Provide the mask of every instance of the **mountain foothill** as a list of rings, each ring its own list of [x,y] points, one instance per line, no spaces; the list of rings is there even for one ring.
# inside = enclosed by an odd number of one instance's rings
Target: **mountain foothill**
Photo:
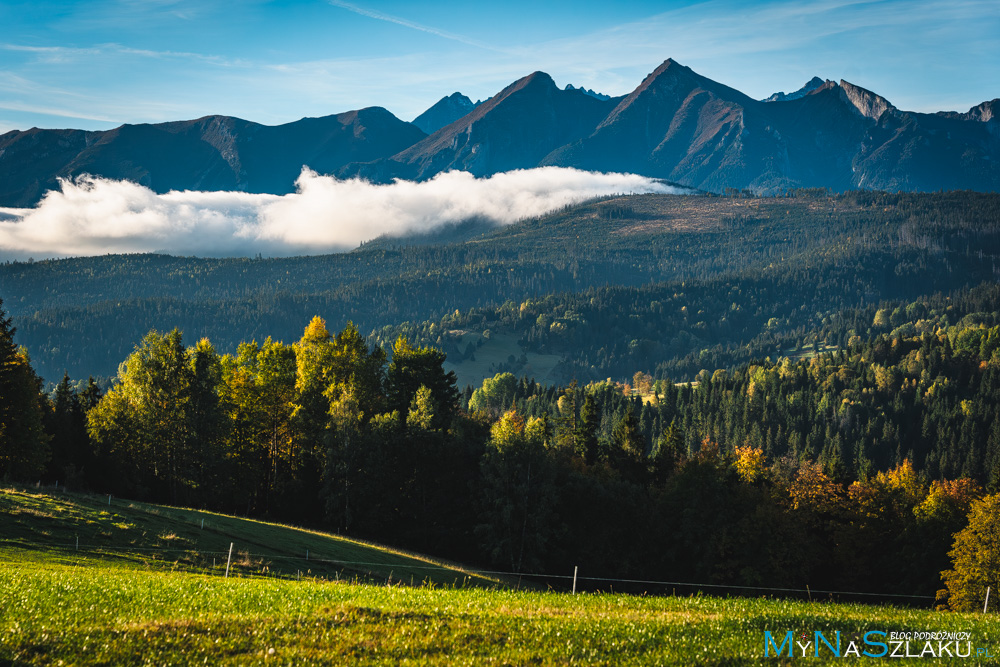
[[[479,177],[509,170],[548,166],[635,173],[710,192],[735,189],[770,195],[796,188],[869,189],[895,191],[996,190],[1000,184],[1000,98],[984,102],[966,112],[922,113],[900,110],[882,96],[848,82],[814,78],[798,91],[757,100],[668,59],[626,96],[614,98],[571,86],[560,89],[549,75],[538,71],[514,82],[484,102],[475,102],[457,92],[442,99],[410,123],[377,106],[270,127],[226,115],[157,124],[128,124],[106,131],[33,129],[0,134],[0,207],[34,206],[59,180],[84,174],[135,181],[159,193],[174,190],[228,190],[280,194],[292,192],[303,165],[321,173],[388,183],[395,178],[424,180],[450,170],[466,170]]]

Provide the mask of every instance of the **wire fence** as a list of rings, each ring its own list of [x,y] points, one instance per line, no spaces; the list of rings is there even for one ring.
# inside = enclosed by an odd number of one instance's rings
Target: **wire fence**
[[[453,575],[453,583],[472,577],[480,578],[497,584],[517,582],[518,587],[525,579],[550,589],[563,589],[576,591],[578,582],[588,592],[603,592],[617,588],[619,592],[640,592],[653,595],[674,594],[677,587],[695,590],[741,591],[811,598],[813,595],[851,597],[888,600],[934,601],[936,596],[898,593],[835,590],[751,585],[592,576],[573,574],[521,572],[475,568],[443,563],[412,562],[412,557],[401,553],[397,562],[360,561],[321,557],[308,551],[301,555],[282,553],[259,553],[240,549],[237,553],[236,567],[246,569],[249,561],[265,569],[248,574],[276,578],[301,578],[304,569],[296,566],[294,570],[276,571],[271,568],[277,561],[294,565],[301,563],[307,570],[318,565],[330,566],[338,578],[348,570],[367,579],[386,579],[391,583],[403,583],[399,576],[393,579],[393,573],[416,571],[438,572]],[[82,555],[121,557],[155,554],[173,555],[179,558],[185,556],[194,569],[211,572],[222,569],[222,564],[213,563],[212,569],[198,567],[195,562],[202,559],[232,556],[232,551],[198,550],[178,548],[148,547],[115,548],[104,545],[89,545],[77,543],[49,543],[44,546]],[[0,545],[37,549],[39,545],[15,541],[0,541]],[[378,570],[390,570],[389,575],[379,574]],[[314,573],[311,579],[325,579]]]

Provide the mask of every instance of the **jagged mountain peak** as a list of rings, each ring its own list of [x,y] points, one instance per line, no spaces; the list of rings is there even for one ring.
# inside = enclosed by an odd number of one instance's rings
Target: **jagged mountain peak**
[[[723,101],[745,106],[752,106],[758,103],[741,92],[702,76],[685,66],[672,59],[668,58],[644,79],[636,89],[622,100],[601,125],[601,127],[614,124],[634,114],[640,108],[677,109],[689,97],[697,91],[705,91],[715,98]]]
[[[544,72],[536,71],[512,83],[461,118],[441,128],[424,140],[391,157],[385,164],[372,167],[359,166],[357,172],[383,179],[387,169],[410,178],[423,178],[450,169],[459,169],[482,175],[537,164],[551,151],[589,134],[614,106],[614,101],[604,101],[574,90],[563,90],[557,87],[551,76]]]
[[[550,75],[541,71],[536,71],[517,80],[492,97],[479,103],[469,116],[470,123],[479,120],[512,98],[517,97],[520,103],[525,103],[536,96],[543,96],[561,92]]]
[[[473,103],[470,98],[459,92],[456,92],[448,96],[444,97],[413,120],[412,123],[429,135],[459,119],[475,109],[479,102]]]
[[[803,97],[809,94],[830,82],[821,79],[820,77],[814,76],[804,85],[799,89],[791,93],[778,92],[761,101],[766,102],[772,102],[789,101]]]
[[[893,190],[962,189],[995,190],[1000,186],[1000,99],[983,102],[966,112],[915,113],[899,111],[882,96],[841,79],[839,83],[814,77],[796,92],[759,101],[702,75],[668,57],[627,96],[607,99],[570,85],[561,90],[547,73],[538,70],[513,82],[484,102],[475,103],[458,91],[443,98],[411,123],[402,121],[380,106],[270,127],[223,115],[170,123],[126,125],[109,131],[51,130],[12,131],[0,135],[0,207],[33,205],[63,177],[84,173],[139,182],[161,192],[176,189],[239,190],[280,194],[290,191],[303,164],[319,172],[389,181],[395,178],[422,179],[456,168],[478,175],[548,165],[636,173],[710,191],[748,188],[760,193],[781,192],[793,187],[878,188]]]
[[[600,100],[605,101],[610,100],[611,96],[597,92],[593,90],[582,87],[576,87],[571,84],[566,84],[564,90],[571,91],[575,90]]]
[[[686,93],[696,89],[705,90],[722,99],[752,106],[756,101],[739,91],[704,76],[670,58],[668,58],[642,82],[635,92],[639,92],[651,88],[655,88],[682,91]]]
[[[645,84],[651,84],[656,81],[663,81],[665,76],[671,76],[675,77],[689,75],[697,76],[692,69],[681,64],[671,58],[668,58],[648,75],[640,85],[640,89]]]
[[[887,110],[895,110],[894,106],[884,98],[872,92],[841,79],[839,86],[844,99],[850,103],[857,111],[862,116],[876,120]]]
[[[1000,97],[989,101],[985,101],[978,105],[970,109],[967,115],[970,119],[984,122],[988,122],[996,118],[1000,117]]]
[[[556,84],[550,75],[542,71],[536,71],[516,81],[504,90],[512,92],[519,90],[530,88],[557,89]]]
[[[344,122],[364,122],[374,120],[382,120],[397,119],[394,115],[384,107],[378,106],[372,106],[337,114],[334,116]]]

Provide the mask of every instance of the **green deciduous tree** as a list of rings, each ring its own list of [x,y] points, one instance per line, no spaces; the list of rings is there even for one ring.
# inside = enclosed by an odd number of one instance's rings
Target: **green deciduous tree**
[[[88,415],[88,430],[97,448],[117,462],[123,475],[116,484],[131,492],[180,503],[195,497],[217,448],[221,425],[220,405],[217,394],[221,377],[220,363],[207,340],[190,351],[184,348],[180,331],[176,329],[166,335],[151,331],[119,369],[118,382]]]
[[[492,418],[497,418],[506,409],[510,407],[513,401],[517,384],[517,378],[509,372],[496,374],[493,378],[484,379],[482,386],[474,391],[469,402],[469,411],[474,412],[482,411]]]

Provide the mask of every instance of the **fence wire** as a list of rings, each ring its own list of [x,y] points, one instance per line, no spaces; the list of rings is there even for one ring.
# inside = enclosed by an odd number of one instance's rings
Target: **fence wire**
[[[409,570],[430,570],[454,572],[457,578],[461,576],[500,577],[511,579],[527,578],[549,580],[570,580],[611,584],[626,584],[665,587],[679,587],[788,593],[855,596],[881,598],[900,598],[920,600],[934,600],[935,596],[892,593],[882,593],[801,588],[774,587],[624,578],[530,572],[516,572],[434,564],[391,563],[369,561],[355,561],[317,557],[313,555],[303,556],[257,553],[240,550],[237,554],[242,558],[251,558],[269,562],[278,561],[288,561],[340,566],[351,569],[400,567]],[[184,554],[197,557],[214,556],[227,556],[228,550],[216,551],[150,547],[130,547],[126,549],[115,549],[100,545],[69,544],[51,544],[50,546],[64,550],[114,556],[140,555],[145,553]],[[14,541],[6,541],[1,544],[26,548],[37,548],[37,545]],[[399,558],[413,558],[401,554]]]

